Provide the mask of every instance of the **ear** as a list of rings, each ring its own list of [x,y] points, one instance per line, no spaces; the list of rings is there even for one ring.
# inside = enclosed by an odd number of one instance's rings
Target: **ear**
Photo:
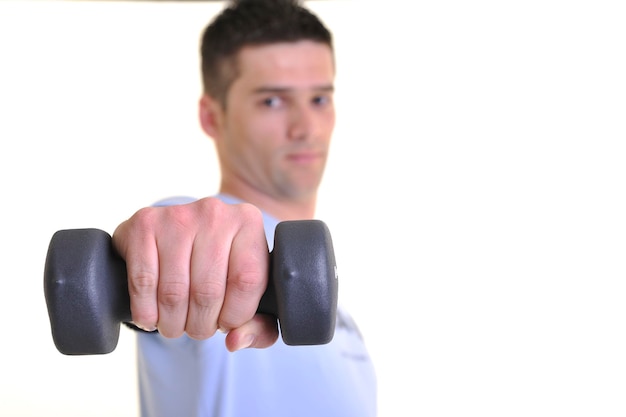
[[[199,119],[201,127],[206,134],[214,139],[218,139],[221,127],[223,113],[220,105],[217,101],[206,94],[203,94],[199,102]]]

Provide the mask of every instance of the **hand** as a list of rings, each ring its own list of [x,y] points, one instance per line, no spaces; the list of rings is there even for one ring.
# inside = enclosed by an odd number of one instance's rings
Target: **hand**
[[[261,211],[249,204],[229,205],[215,198],[205,198],[189,204],[139,209],[131,218],[119,225],[112,236],[114,247],[126,261],[133,322],[139,327],[149,330],[157,329],[164,337],[179,337],[185,332],[193,339],[205,339],[211,337],[218,329],[227,332],[226,347],[232,351],[247,347],[269,347],[278,339],[278,326],[274,317],[255,313],[268,282],[269,253],[264,231]]]

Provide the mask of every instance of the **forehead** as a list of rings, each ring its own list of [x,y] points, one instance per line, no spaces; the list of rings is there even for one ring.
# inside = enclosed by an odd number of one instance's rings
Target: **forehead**
[[[245,87],[253,88],[266,85],[291,88],[313,88],[332,84],[335,72],[334,60],[331,48],[326,44],[310,41],[294,42],[245,47],[239,52],[238,61],[239,76],[235,83]]]

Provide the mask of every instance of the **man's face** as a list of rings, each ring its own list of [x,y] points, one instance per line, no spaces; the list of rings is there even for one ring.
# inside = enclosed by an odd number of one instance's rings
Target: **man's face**
[[[223,181],[247,186],[275,199],[305,199],[315,194],[322,178],[335,121],[335,112],[333,100],[334,64],[332,52],[326,45],[309,41],[301,41],[296,43],[284,43],[244,48],[240,53],[238,61],[239,76],[232,85],[227,96],[226,109],[220,109],[214,137],[222,168]]]

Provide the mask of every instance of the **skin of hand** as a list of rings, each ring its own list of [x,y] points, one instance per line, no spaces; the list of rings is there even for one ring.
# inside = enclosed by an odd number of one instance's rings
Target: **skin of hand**
[[[226,347],[232,351],[248,347],[264,348],[272,345],[279,338],[275,317],[255,313],[268,281],[269,254],[259,207],[280,220],[308,219],[314,216],[317,191],[323,175],[335,120],[333,97],[335,72],[332,52],[328,46],[310,41],[300,41],[242,48],[238,56],[238,76],[229,89],[225,106],[205,93],[199,101],[200,126],[214,140],[221,170],[220,191],[249,203],[230,206],[210,197],[179,206],[143,208],[117,227],[113,235],[113,245],[127,263],[132,318],[135,325],[148,330],[157,329],[164,337],[178,337],[185,333],[196,340],[211,337],[218,329],[227,332]]]
[[[278,332],[275,318],[255,313],[268,281],[269,254],[260,211],[250,204],[229,205],[215,198],[205,198],[189,204],[164,207],[150,207],[139,210],[131,218],[119,225],[114,234],[113,243],[116,249],[126,261],[133,323],[147,330],[157,329],[164,337],[179,337],[185,332],[194,339],[204,339],[213,335],[217,329],[228,332],[226,344],[231,351],[247,347],[268,347],[276,341]]]

